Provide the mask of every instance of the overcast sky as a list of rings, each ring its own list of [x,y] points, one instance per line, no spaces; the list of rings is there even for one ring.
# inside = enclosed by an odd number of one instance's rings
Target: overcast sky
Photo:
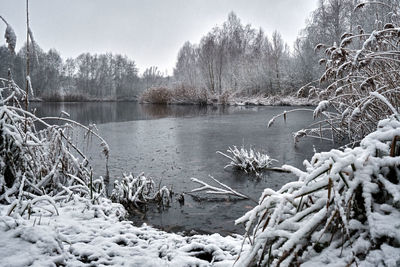
[[[257,28],[261,27],[269,36],[276,29],[280,32],[285,41],[291,46],[299,32],[305,25],[305,20],[310,17],[310,12],[316,8],[318,0],[140,0],[30,0],[30,14],[31,28],[38,44],[46,51],[51,48],[56,48],[61,54],[63,58],[78,56],[81,52],[101,53],[110,52],[123,54],[134,59],[141,72],[146,68],[153,65],[158,66],[161,71],[167,70],[171,74],[176,61],[177,53],[186,40],[196,44],[212,27],[222,24],[227,18],[229,12],[234,11],[245,25],[249,23]],[[17,42],[17,50],[25,40],[25,0],[0,0],[0,15],[4,16],[14,28],[18,37]],[[4,25],[0,25],[0,31],[4,32]]]

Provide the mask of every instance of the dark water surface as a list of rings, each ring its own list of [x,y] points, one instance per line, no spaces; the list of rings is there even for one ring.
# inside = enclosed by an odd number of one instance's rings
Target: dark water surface
[[[265,127],[272,116],[295,107],[207,107],[175,105],[168,106],[152,105],[144,105],[133,102],[105,103],[36,103],[31,106],[36,107],[38,116],[58,115],[63,111],[68,112],[73,119],[87,125],[95,123],[101,136],[108,142],[111,151],[109,163],[111,177],[120,177],[123,172],[137,174],[142,172],[165,185],[172,186],[174,193],[188,192],[198,186],[189,179],[195,177],[213,184],[208,176],[210,175],[238,191],[258,200],[264,188],[269,187],[276,190],[286,183],[297,179],[293,174],[265,172],[260,179],[242,172],[223,168],[229,163],[227,159],[215,152],[219,150],[225,152],[228,147],[233,145],[251,147],[265,152],[278,161],[274,166],[288,164],[301,168],[304,159],[310,159],[313,153],[313,145],[317,151],[330,149],[333,145],[329,142],[322,142],[318,140],[303,139],[296,147],[293,143],[292,132],[307,127],[312,121],[312,112],[290,113],[286,124],[282,119],[277,120],[271,128]],[[186,195],[185,203],[182,207],[174,197],[171,208],[160,211],[155,206],[146,213],[142,222],[138,215],[132,217],[133,221],[139,224],[144,221],[159,228],[169,231],[180,231],[217,232],[224,234],[234,232],[243,233],[244,226],[235,226],[233,221],[255,206],[251,201],[238,201],[233,198],[221,197],[205,201]],[[100,154],[100,150],[95,147],[86,151],[92,157],[92,164],[99,175],[104,175],[104,159]],[[204,197],[204,193],[198,195]]]

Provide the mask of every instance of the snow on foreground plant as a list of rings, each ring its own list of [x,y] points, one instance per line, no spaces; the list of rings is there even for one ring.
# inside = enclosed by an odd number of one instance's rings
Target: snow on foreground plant
[[[124,174],[123,178],[117,179],[114,183],[114,188],[111,195],[111,199],[120,203],[128,205],[133,203],[137,208],[140,205],[146,204],[150,202],[155,202],[164,207],[169,206],[171,197],[171,191],[165,186],[164,186],[155,192],[155,184],[153,179],[145,177],[143,172],[136,177],[131,174],[127,175]]]
[[[108,158],[108,146],[102,138],[88,128],[69,119],[70,124],[60,125],[51,125],[45,122],[45,118],[38,118],[33,114],[22,109],[19,104],[19,99],[24,99],[27,95],[11,80],[0,79],[3,85],[0,89],[0,162],[1,171],[0,180],[0,203],[11,204],[9,212],[17,212],[21,215],[27,211],[30,215],[34,208],[39,208],[43,202],[56,203],[54,202],[70,199],[71,195],[86,196],[95,201],[103,194],[105,189],[102,178],[94,179],[86,157],[71,140],[72,125],[81,127],[91,135],[99,138],[106,158]],[[36,127],[43,127],[38,131]],[[57,214],[57,209],[52,212]]]
[[[400,62],[398,57],[400,50],[400,19],[398,5],[392,5],[390,12],[385,16],[377,17],[374,30],[367,34],[360,25],[353,27],[354,32],[345,32],[341,37],[341,41],[332,45],[318,44],[314,49],[319,50],[324,49],[325,57],[319,61],[325,65],[325,71],[319,81],[320,88],[307,84],[298,90],[298,95],[302,95],[307,89],[309,97],[318,97],[319,103],[314,112],[314,119],[320,116],[321,120],[295,134],[296,139],[304,136],[334,139],[347,139],[349,143],[357,144],[364,137],[376,129],[377,123],[381,120],[387,118],[388,114],[394,114],[399,113],[400,93]],[[366,1],[357,5],[355,9],[362,16],[362,8],[367,5],[376,5],[378,9],[385,5],[384,1]],[[276,117],[270,120],[269,127]]]
[[[9,49],[11,53],[15,54],[15,50],[17,38],[13,29],[9,23],[1,16],[0,15],[0,19],[6,24],[6,30],[4,36],[8,45],[8,49]]]
[[[232,149],[230,146],[227,152],[233,155],[231,156],[223,153],[219,151],[216,152],[220,154],[231,160],[231,162],[223,168],[234,167],[243,170],[247,173],[248,172],[253,172],[257,175],[259,175],[258,172],[269,167],[276,160],[271,158],[266,154],[256,151],[251,148],[248,150],[242,146],[239,150],[235,145]]]
[[[279,190],[265,189],[257,206],[235,222],[245,224],[247,236],[252,246],[250,250],[242,252],[235,266],[247,266],[257,262],[262,266],[285,266],[301,264],[305,266],[314,266],[318,264],[341,266],[357,265],[386,266],[400,266],[400,169],[400,122],[394,117],[379,122],[377,130],[364,138],[360,146],[353,149],[348,148],[343,151],[335,150],[315,154],[310,162],[305,161],[306,172],[290,166],[282,166],[298,176],[298,181],[286,184]]]

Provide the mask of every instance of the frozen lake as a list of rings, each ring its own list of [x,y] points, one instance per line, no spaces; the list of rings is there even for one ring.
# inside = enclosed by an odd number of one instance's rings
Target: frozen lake
[[[313,144],[318,152],[332,147],[332,143],[316,140],[304,139],[295,147],[293,143],[292,132],[303,128],[312,123],[312,113],[305,112],[289,114],[287,124],[281,119],[277,120],[271,128],[267,128],[267,123],[272,116],[295,107],[218,107],[141,105],[135,102],[108,102],[104,103],[33,103],[31,107],[36,107],[38,116],[47,115],[58,116],[62,110],[68,112],[72,118],[84,124],[95,123],[101,136],[108,142],[111,151],[109,165],[111,177],[120,177],[123,172],[137,174],[144,171],[146,176],[154,177],[155,181],[172,188],[175,193],[187,192],[198,186],[189,180],[192,176],[210,183],[209,174],[238,191],[258,200],[264,188],[278,189],[284,184],[297,178],[292,174],[265,172],[260,179],[232,169],[223,169],[229,163],[227,159],[215,152],[219,150],[225,152],[228,147],[232,145],[250,147],[265,152],[278,161],[274,166],[290,164],[300,168],[305,158],[309,159],[313,153]],[[224,197],[214,198],[210,200],[200,200],[186,195],[184,205],[180,205],[174,197],[171,207],[162,211],[154,207],[143,216],[136,215],[131,218],[137,224],[144,222],[168,231],[186,231],[230,233],[243,233],[243,226],[235,226],[233,221],[254,206],[253,202]],[[104,160],[100,155],[100,149],[86,151],[91,157],[97,175],[104,175]]]

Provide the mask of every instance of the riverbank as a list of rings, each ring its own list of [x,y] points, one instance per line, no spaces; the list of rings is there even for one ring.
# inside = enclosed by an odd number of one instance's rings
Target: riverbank
[[[313,106],[317,105],[318,101],[317,99],[300,98],[295,96],[280,96],[274,95],[276,96],[262,97],[242,97],[232,98],[228,100],[227,104],[229,105],[246,106],[244,105],[257,106]]]
[[[281,96],[276,95],[264,97],[264,96],[238,97],[229,97],[225,99],[221,99],[217,97],[208,98],[204,101],[192,100],[184,98],[172,98],[165,101],[152,101],[152,99],[140,100],[139,99],[140,103],[147,104],[184,105],[216,105],[239,106],[314,106],[318,104],[318,99],[300,98],[294,95]]]
[[[140,101],[140,103],[145,104],[155,104],[178,105],[219,105],[242,106],[314,106],[318,103],[317,99],[300,98],[293,95],[286,96],[282,96],[274,95],[276,96],[261,97],[263,96],[243,97],[231,97],[226,100],[222,101],[217,98],[210,98],[202,102],[185,99],[171,99],[166,102],[161,103],[149,101]],[[71,102],[136,102],[140,100],[137,98],[109,99],[100,98],[74,97],[64,97],[62,98],[38,98],[30,99],[30,102],[47,102],[49,103],[56,102],[54,103]]]

